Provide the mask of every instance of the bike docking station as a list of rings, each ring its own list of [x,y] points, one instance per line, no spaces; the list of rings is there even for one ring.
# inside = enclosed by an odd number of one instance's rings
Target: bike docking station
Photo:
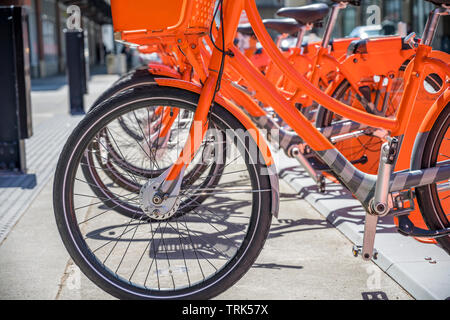
[[[21,0],[19,1],[3,1],[0,5],[0,41],[1,45],[0,50],[0,92],[3,101],[0,122],[0,174],[26,174],[27,168],[26,163],[25,140],[33,136],[31,112],[31,87],[29,57],[29,45],[28,22],[29,7],[31,3],[29,0]]]
[[[88,93],[88,78],[89,76],[87,60],[85,54],[85,35],[83,30],[81,27],[81,13],[79,7],[75,6],[69,6],[67,12],[72,15],[67,19],[67,29],[64,29],[66,44],[67,75],[69,90],[70,115],[79,115],[85,113],[84,99],[84,95]]]

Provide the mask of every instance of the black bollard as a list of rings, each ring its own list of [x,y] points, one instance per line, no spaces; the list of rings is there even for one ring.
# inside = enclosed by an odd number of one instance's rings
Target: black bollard
[[[26,173],[25,139],[30,138],[32,134],[31,101],[31,89],[29,57],[28,16],[28,8],[20,6],[0,6],[0,95],[1,99],[0,110],[0,171],[9,172]]]
[[[85,54],[86,47],[85,46],[85,41],[87,41],[87,33],[84,33],[84,38],[82,42],[82,47],[83,65],[82,69],[83,75],[82,79],[83,81],[83,90],[84,94],[88,94],[89,71],[89,61]]]
[[[66,41],[67,65],[67,72],[69,91],[70,112],[72,115],[85,113],[84,108],[84,94],[86,91],[86,75],[85,70],[84,47],[84,36],[82,30],[64,30]]]

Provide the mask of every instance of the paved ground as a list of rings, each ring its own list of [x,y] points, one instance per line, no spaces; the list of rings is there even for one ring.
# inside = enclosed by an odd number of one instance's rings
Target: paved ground
[[[351,253],[352,243],[329,223],[305,201],[298,196],[286,183],[282,181],[280,220],[274,219],[269,238],[256,264],[236,285],[217,298],[220,299],[392,299],[413,299],[410,295],[373,263],[354,258]],[[20,216],[18,221],[0,244],[0,299],[113,299],[88,280],[71,261],[61,241],[54,221],[52,205],[52,177],[45,182],[37,179],[40,190]],[[59,115],[63,117],[67,112],[67,87],[50,82],[39,84],[40,91],[33,91],[33,119],[36,127],[40,129]],[[90,102],[116,78],[113,76],[95,76],[91,82],[90,94],[86,100]]]
[[[47,79],[41,79],[33,81],[32,102],[33,136],[25,142],[27,170],[27,174],[23,175],[12,174],[3,172],[0,173],[0,201],[1,205],[0,216],[0,244],[8,233],[25,211],[46,185],[51,178],[61,149],[72,129],[81,118],[81,116],[73,117],[69,116],[68,94],[65,78],[61,76]],[[89,88],[91,93],[85,97],[86,108],[92,104],[95,98],[115,80],[117,76],[94,76]]]

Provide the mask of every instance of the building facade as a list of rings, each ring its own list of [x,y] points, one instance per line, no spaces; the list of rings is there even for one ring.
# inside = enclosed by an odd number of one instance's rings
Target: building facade
[[[81,21],[81,26],[85,33],[85,46],[88,53],[90,66],[102,63],[104,58],[104,48],[102,36],[102,25],[107,24],[111,24],[111,20],[109,0],[80,0],[76,1],[58,0],[31,0],[29,15],[30,49],[30,59],[31,73],[33,78],[51,76],[65,72],[66,58],[64,29],[66,29],[66,22],[68,18],[67,8],[73,4],[80,7],[82,16]]]
[[[434,7],[432,3],[422,0],[363,0],[361,7],[356,7],[350,6],[341,13],[334,33],[334,37],[344,37],[349,35],[357,27],[379,22],[384,26],[392,26],[392,32],[389,34],[401,34],[415,32],[419,38],[422,34],[427,20],[428,15]],[[261,15],[265,18],[276,17],[276,12],[280,7],[287,6],[298,6],[320,2],[324,2],[331,5],[332,1],[322,0],[256,0],[257,3],[261,10]],[[450,53],[450,17],[443,17],[440,21],[433,46],[435,48]],[[374,18],[374,14],[379,15],[379,20]],[[405,27],[399,29],[399,22]]]
[[[67,7],[74,4],[81,8],[82,17],[81,21],[85,34],[85,44],[89,54],[89,65],[95,65],[103,62],[105,50],[103,38],[106,32],[102,27],[106,25],[111,25],[110,0],[31,0],[30,13],[30,61],[32,77],[44,77],[59,74],[65,72],[65,41],[64,32],[68,16]],[[415,32],[420,36],[423,31],[428,14],[433,8],[432,4],[423,0],[364,0],[361,7],[349,7],[341,13],[338,23],[334,32],[334,37],[346,37],[358,26],[365,26],[373,16],[373,6],[376,5],[379,9],[381,23],[389,23],[397,27],[399,22],[403,22],[406,30],[395,30],[394,33]],[[323,2],[331,4],[331,1],[321,0],[256,0],[262,18],[271,18],[276,17],[276,11],[280,8],[286,6],[299,6],[312,3]],[[450,18],[444,17],[440,22],[435,41],[433,45],[437,49],[450,52]]]

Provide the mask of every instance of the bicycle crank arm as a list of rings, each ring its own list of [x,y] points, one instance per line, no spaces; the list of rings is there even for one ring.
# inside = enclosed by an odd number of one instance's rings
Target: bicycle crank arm
[[[376,257],[374,250],[374,246],[376,231],[378,220],[378,216],[367,212],[365,220],[364,232],[362,252],[362,258],[367,261],[371,259]]]
[[[419,237],[432,238],[438,238],[450,235],[450,228],[443,229],[437,230],[429,230],[423,229],[416,227],[413,223],[409,218],[408,215],[398,216],[399,225],[398,230],[399,233],[405,236]]]

